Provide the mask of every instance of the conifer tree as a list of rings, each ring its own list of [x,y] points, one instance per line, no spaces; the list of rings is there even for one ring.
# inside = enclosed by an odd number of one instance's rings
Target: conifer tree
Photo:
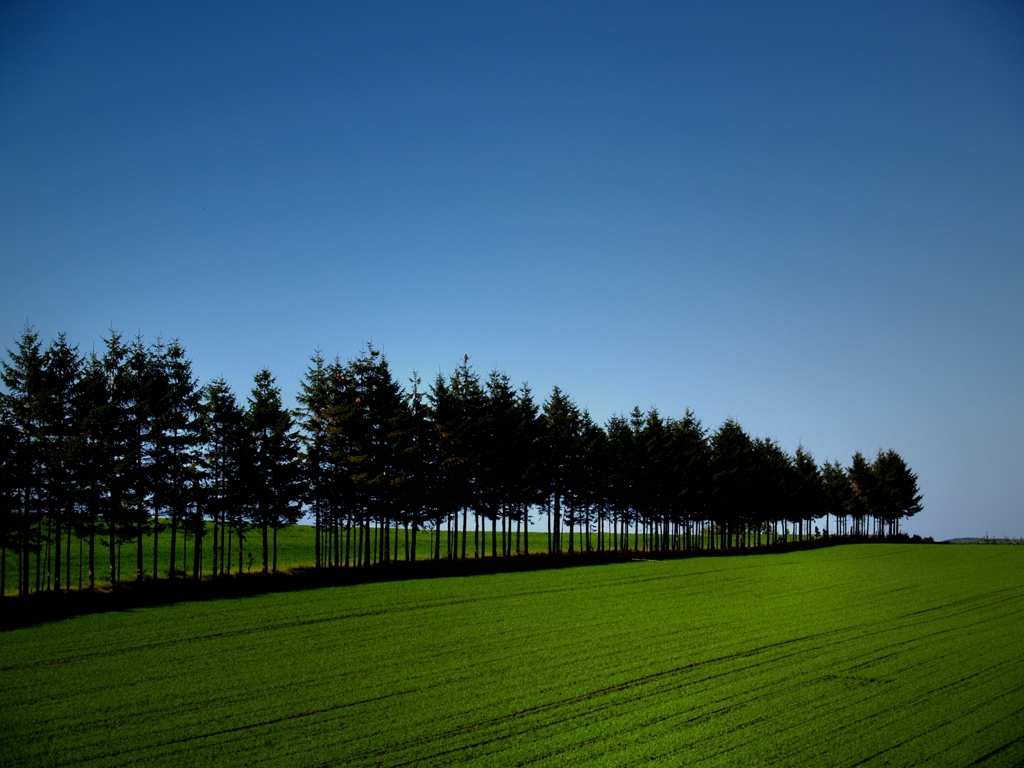
[[[116,589],[120,579],[118,555],[123,538],[131,536],[130,516],[126,511],[126,504],[130,502],[133,454],[132,420],[129,414],[131,406],[131,384],[127,361],[131,350],[123,343],[121,334],[112,329],[104,342],[106,348],[100,362],[99,374],[103,384],[92,392],[96,398],[89,416],[94,438],[94,456],[98,464],[100,514],[106,539],[103,543],[108,547],[109,562],[108,577],[112,589]]]
[[[876,513],[881,517],[888,529],[888,536],[899,532],[899,522],[902,517],[909,517],[921,511],[922,507],[922,497],[918,489],[917,475],[910,470],[903,459],[895,450],[880,451],[872,465],[875,482]]]
[[[110,456],[104,444],[106,431],[104,423],[108,400],[108,380],[101,358],[93,351],[86,358],[80,381],[79,402],[82,421],[80,440],[78,498],[84,512],[80,517],[79,535],[88,539],[88,588],[93,591],[96,581],[96,543],[100,528],[110,467]]]
[[[519,550],[519,529],[521,525],[523,533],[521,551],[529,556],[529,508],[541,502],[543,497],[542,462],[540,455],[542,436],[538,407],[533,398],[529,385],[523,384],[517,394],[516,405],[517,423],[514,461],[516,469],[515,476],[515,502],[517,506],[517,554]]]
[[[17,502],[17,464],[20,457],[17,448],[17,431],[6,398],[0,398],[0,598],[6,594],[7,584],[6,576],[8,551],[17,556],[17,550],[12,547],[16,524]]]
[[[708,495],[709,450],[707,440],[707,433],[700,421],[691,410],[687,409],[683,419],[672,422],[670,427],[674,464],[674,473],[676,484],[675,499],[683,525],[683,547],[688,549],[693,546],[695,521],[703,517]]]
[[[866,521],[870,516],[874,515],[878,498],[877,490],[878,486],[877,479],[872,466],[861,452],[857,451],[852,458],[851,465],[846,471],[851,485],[852,493],[849,500],[849,507],[850,513],[854,520],[855,534],[859,536],[867,535]]]
[[[824,510],[826,514],[826,531],[828,531],[828,514],[834,515],[836,521],[836,533],[841,536],[844,532],[845,523],[852,501],[853,490],[848,476],[842,464],[837,460],[824,463],[822,470],[822,476],[824,503]]]
[[[446,428],[452,438],[456,455],[451,468],[452,490],[455,494],[456,514],[453,545],[456,549],[455,554],[459,556],[458,511],[461,510],[461,558],[465,559],[467,555],[469,509],[480,512],[482,503],[484,453],[486,448],[485,415],[485,394],[478,375],[468,364],[469,356],[465,355],[461,363],[450,378],[451,410]]]
[[[547,485],[547,495],[550,499],[549,553],[561,553],[563,524],[571,521],[563,519],[563,509],[567,495],[571,493],[573,480],[579,466],[581,414],[578,408],[556,385],[542,408],[542,419],[544,435],[544,453]]]
[[[207,501],[209,513],[213,521],[213,576],[222,576],[231,572],[233,561],[233,543],[237,542],[239,557],[242,556],[245,527],[245,515],[248,509],[248,471],[252,464],[248,435],[245,429],[244,416],[231,389],[223,378],[217,378],[203,388],[200,414],[207,469]],[[238,571],[243,570],[240,562]]]
[[[39,581],[39,554],[42,513],[43,409],[43,354],[38,335],[31,326],[27,326],[18,340],[14,351],[8,350],[9,362],[0,362],[0,377],[6,389],[3,395],[3,402],[9,423],[13,428],[14,451],[10,479],[15,500],[8,522],[8,542],[18,558],[18,593],[26,596],[31,588],[31,554],[36,553],[36,574]]]
[[[813,520],[823,517],[826,513],[826,505],[824,481],[811,453],[800,444],[796,450],[793,463],[795,485],[793,497],[793,504],[796,516],[802,522],[807,521],[809,527]]]
[[[44,356],[42,375],[43,466],[45,470],[45,508],[53,528],[53,589],[70,588],[71,538],[73,527],[76,493],[79,477],[80,436],[82,417],[79,404],[79,382],[82,364],[77,348],[68,346],[66,335],[62,333],[49,345]],[[62,554],[65,532],[67,536],[66,558]]]
[[[711,461],[713,505],[715,520],[719,528],[720,547],[729,547],[741,522],[748,519],[751,503],[753,450],[753,442],[735,419],[728,418],[711,437]]]
[[[291,414],[283,406],[281,394],[270,371],[264,367],[254,378],[255,385],[249,398],[245,424],[253,447],[252,484],[251,490],[253,501],[252,514],[254,524],[260,528],[262,537],[262,573],[277,572],[277,535],[279,528],[296,522],[299,518],[298,453],[297,436]],[[273,549],[268,538],[273,531]]]
[[[193,534],[193,553],[200,552],[205,528],[197,501],[199,458],[198,451],[201,440],[200,395],[198,384],[192,372],[192,364],[181,344],[175,338],[168,345],[155,348],[150,369],[155,393],[153,398],[154,422],[152,432],[153,454],[153,480],[160,503],[154,505],[154,578],[157,572],[158,535],[161,529],[158,506],[166,510],[170,518],[169,577],[173,579],[178,573],[178,536],[180,528]]]
[[[124,479],[124,496],[125,538],[133,534],[136,541],[136,580],[140,582],[143,578],[143,561],[144,535],[150,530],[150,522],[146,506],[151,496],[152,476],[152,454],[150,447],[153,436],[154,401],[152,360],[139,335],[128,347],[127,356],[123,367],[124,433],[126,441],[124,462],[122,468]]]
[[[638,451],[635,442],[635,435],[629,421],[623,415],[614,415],[609,419],[605,431],[608,437],[608,448],[611,467],[608,480],[608,491],[610,504],[614,512],[613,523],[613,548],[628,550],[628,528],[635,517],[634,500],[635,496],[634,489],[637,484]]]
[[[321,352],[317,350],[312,357],[301,385],[297,400],[301,407],[300,418],[302,454],[301,460],[304,500],[314,512],[315,566],[318,570],[322,567],[324,514],[330,503],[330,442],[333,402],[331,384],[331,372]]]
[[[440,468],[438,464],[438,447],[434,425],[430,418],[430,411],[427,401],[427,394],[421,387],[423,383],[415,371],[411,380],[412,385],[408,398],[409,421],[410,427],[408,448],[405,455],[405,479],[402,497],[408,511],[411,536],[408,560],[416,560],[418,533],[426,523],[437,518],[439,509],[442,503],[440,499]]]

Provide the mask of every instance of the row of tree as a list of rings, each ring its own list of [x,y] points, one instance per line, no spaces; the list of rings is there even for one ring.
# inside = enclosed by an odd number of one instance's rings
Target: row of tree
[[[259,549],[263,572],[277,571],[277,532],[307,516],[315,524],[315,567],[365,566],[416,557],[417,536],[429,536],[432,559],[529,554],[530,525],[540,525],[550,553],[615,550],[661,551],[755,546],[811,535],[815,520],[826,523],[812,535],[889,535],[899,532],[899,520],[922,509],[916,476],[895,451],[880,451],[872,461],[857,452],[847,468],[835,460],[819,466],[802,446],[791,455],[769,437],[752,437],[732,418],[710,432],[690,410],[680,419],[664,418],[655,410],[613,417],[602,427],[556,386],[541,405],[525,385],[516,389],[502,372],[480,378],[465,357],[450,376],[439,375],[426,389],[415,374],[407,390],[394,380],[385,356],[370,345],[347,363],[314,354],[297,396],[298,410],[288,410],[269,370],[260,371],[243,405],[222,378],[200,387],[179,342],[145,344],[111,331],[100,354],[82,355],[61,335],[44,347],[34,329],[26,328],[0,370],[4,388],[0,400],[0,579],[6,579],[8,557],[16,558],[18,592],[70,589],[73,541],[88,564],[88,588],[95,588],[98,560],[105,560],[112,586],[126,580],[120,569],[122,547],[135,548],[136,569],[127,579],[203,577],[203,562],[211,562],[214,578],[243,570],[243,553]],[[169,563],[160,563],[162,537],[169,537]],[[483,551],[490,526],[490,552]],[[191,563],[184,561],[191,538]]]

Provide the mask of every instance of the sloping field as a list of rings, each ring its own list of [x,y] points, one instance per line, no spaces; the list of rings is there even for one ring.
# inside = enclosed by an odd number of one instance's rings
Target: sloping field
[[[549,571],[353,586],[86,616],[0,634],[0,765],[382,765],[521,764],[636,765],[643,761],[682,765],[1019,765],[1024,763],[1024,547],[857,545],[799,553],[635,563]]]

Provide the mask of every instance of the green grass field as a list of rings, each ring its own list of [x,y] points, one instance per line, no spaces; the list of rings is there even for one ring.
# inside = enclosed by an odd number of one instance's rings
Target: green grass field
[[[643,762],[671,765],[1020,765],[1024,760],[1024,547],[848,545],[798,553],[644,562],[511,574],[361,585],[89,615],[0,634],[0,765],[106,765],[637,765]]]

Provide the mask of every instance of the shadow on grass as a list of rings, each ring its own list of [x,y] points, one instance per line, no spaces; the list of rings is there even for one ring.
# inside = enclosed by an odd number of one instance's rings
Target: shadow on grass
[[[57,621],[81,615],[179,603],[251,596],[273,593],[382,582],[520,572],[643,561],[647,562],[702,557],[729,557],[786,553],[857,543],[894,543],[921,542],[920,538],[901,535],[885,539],[872,538],[830,537],[750,548],[656,552],[646,551],[611,551],[552,555],[547,553],[504,557],[469,558],[464,560],[436,560],[400,561],[363,568],[349,567],[316,569],[312,567],[296,568],[274,574],[254,573],[202,579],[164,579],[125,583],[114,589],[107,587],[92,592],[75,590],[69,593],[44,592],[21,597],[11,596],[0,598],[0,631]]]

